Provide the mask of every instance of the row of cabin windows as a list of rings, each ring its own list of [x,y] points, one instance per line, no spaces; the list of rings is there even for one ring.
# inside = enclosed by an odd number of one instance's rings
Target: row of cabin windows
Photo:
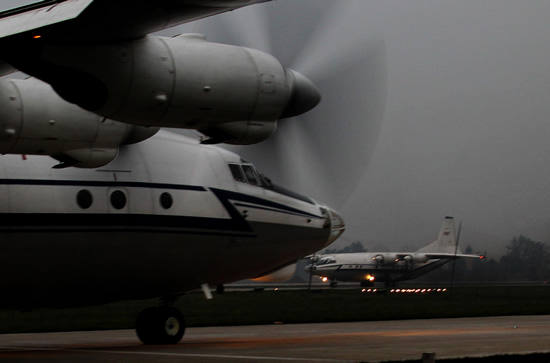
[[[268,187],[272,187],[272,183],[269,178],[266,177],[260,173],[255,169],[253,165],[249,164],[235,164],[231,163],[233,164],[228,164],[234,179],[238,182],[246,183],[257,186]]]
[[[112,207],[118,210],[124,209],[127,204],[127,199],[126,195],[123,191],[119,190],[114,190],[110,195],[110,202]],[[78,192],[76,197],[76,201],[78,205],[81,209],[89,209],[93,204],[93,195],[89,190],[83,189]],[[160,195],[159,199],[159,203],[163,209],[170,209],[173,205],[173,199],[170,193],[165,192]]]

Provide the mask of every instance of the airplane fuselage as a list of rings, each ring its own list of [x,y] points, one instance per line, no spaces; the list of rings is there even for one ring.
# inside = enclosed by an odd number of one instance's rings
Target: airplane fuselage
[[[396,261],[392,260],[384,262],[377,261],[376,258],[381,253],[353,253],[349,254],[337,254],[324,256],[320,256],[321,262],[315,265],[313,274],[322,277],[326,277],[332,281],[353,282],[368,282],[369,280],[381,282],[392,281],[399,281],[412,279],[429,272],[449,262],[451,260],[437,259],[430,259],[425,261],[419,262]]]
[[[52,169],[55,160],[42,156],[3,156],[0,160],[0,286],[2,293],[1,306],[83,305],[117,300],[167,296],[196,288],[205,283],[216,284],[254,277],[271,272],[327,245],[334,237],[331,221],[335,213],[311,200],[262,183],[257,173],[258,185],[236,180],[228,165],[247,166],[237,155],[216,147],[203,146],[178,135],[162,132],[153,138],[139,144],[122,147],[116,160],[100,169]]]

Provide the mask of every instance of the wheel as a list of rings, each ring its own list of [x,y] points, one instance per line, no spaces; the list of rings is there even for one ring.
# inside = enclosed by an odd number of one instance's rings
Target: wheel
[[[225,288],[223,284],[220,284],[216,286],[216,293],[219,294],[223,294],[225,292]]]
[[[136,332],[139,339],[145,344],[177,344],[183,337],[185,330],[185,321],[183,316],[179,310],[173,307],[153,307],[146,309],[139,314],[136,323]]]
[[[330,287],[332,288],[336,288],[338,284],[337,281],[331,281],[330,283]]]

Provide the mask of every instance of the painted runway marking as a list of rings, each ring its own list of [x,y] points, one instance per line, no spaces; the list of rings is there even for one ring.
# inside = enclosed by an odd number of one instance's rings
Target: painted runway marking
[[[252,356],[242,355],[208,354],[179,353],[157,352],[129,351],[99,350],[70,349],[63,351],[97,353],[106,354],[110,353],[115,354],[142,355],[161,356],[173,357],[202,358],[229,359],[258,360],[285,361],[303,361],[336,362],[347,362],[340,359],[312,358],[279,357],[269,356]]]

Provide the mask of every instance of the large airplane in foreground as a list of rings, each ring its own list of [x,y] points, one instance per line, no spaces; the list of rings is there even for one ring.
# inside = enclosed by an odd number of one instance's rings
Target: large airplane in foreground
[[[447,216],[443,222],[437,240],[414,252],[374,252],[314,255],[310,256],[311,264],[306,267],[306,271],[318,276],[325,282],[329,281],[333,287],[338,281],[347,282],[359,282],[364,286],[371,286],[376,282],[384,282],[387,287],[391,287],[400,281],[414,279],[438,268],[457,258],[484,259],[484,256],[469,254],[462,254],[458,247],[454,218]]]
[[[185,321],[172,302],[183,292],[201,287],[208,297],[211,285],[272,274],[334,241],[344,230],[344,221],[333,209],[275,185],[241,156],[206,143],[252,144],[266,139],[275,131],[279,119],[307,112],[318,104],[321,96],[312,82],[298,72],[283,67],[274,57],[252,49],[208,42],[197,33],[170,38],[147,35],[160,29],[260,2],[256,0],[131,0],[50,0],[0,13],[0,74],[5,75],[18,70],[32,76],[25,80],[0,78],[0,154],[10,154],[0,158],[0,274],[1,306],[25,308],[100,304],[116,300],[161,297],[162,305],[144,310],[137,318],[137,334],[144,343],[166,344],[179,342],[185,331]],[[199,130],[205,137],[200,141],[158,130],[164,126]]]

